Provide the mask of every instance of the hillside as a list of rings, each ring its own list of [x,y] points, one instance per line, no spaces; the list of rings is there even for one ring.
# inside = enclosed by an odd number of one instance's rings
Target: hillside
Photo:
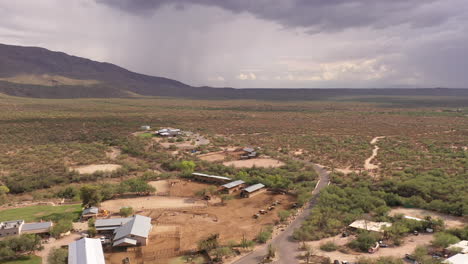
[[[406,96],[446,96],[463,97],[468,96],[468,89],[445,89],[439,88],[417,89],[263,89],[246,89],[195,87],[173,80],[166,78],[150,76],[132,72],[113,64],[95,61],[37,47],[24,47],[0,44],[0,93],[15,96],[45,98],[75,98],[98,97],[102,98],[144,96],[161,96],[206,99],[252,99],[275,100],[321,100],[335,98],[368,96],[373,97],[402,97],[405,104],[412,103]],[[454,106],[464,106],[468,104],[466,98],[458,98]],[[428,105],[432,105],[434,101],[430,100]],[[361,98],[357,100],[363,101],[368,99]],[[373,102],[376,98],[368,98]],[[382,99],[384,103],[388,99]]]

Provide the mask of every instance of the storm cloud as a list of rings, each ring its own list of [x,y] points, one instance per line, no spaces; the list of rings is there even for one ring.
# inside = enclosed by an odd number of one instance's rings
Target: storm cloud
[[[242,0],[50,0],[36,1],[18,0],[14,1],[0,0],[0,43],[39,46],[97,60],[111,62],[138,72],[172,78],[194,85],[227,86],[243,88],[258,87],[428,87],[468,87],[468,76],[465,72],[468,65],[468,4],[465,0]]]

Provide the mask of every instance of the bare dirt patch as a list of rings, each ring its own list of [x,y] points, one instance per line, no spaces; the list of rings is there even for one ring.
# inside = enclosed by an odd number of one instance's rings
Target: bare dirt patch
[[[285,165],[286,164],[278,160],[270,158],[253,158],[255,159],[240,160],[223,162],[223,165],[228,166],[233,166],[237,168],[247,168],[258,167],[269,168],[267,167],[275,168],[280,167]]]
[[[198,156],[199,159],[210,162],[223,161],[226,157],[225,153],[223,152],[213,152],[211,153],[203,154]]]
[[[446,227],[451,228],[457,228],[465,226],[468,222],[467,219],[462,218],[464,217],[459,217],[447,215],[432,211],[422,209],[412,208],[395,208],[390,211],[389,215],[392,216],[399,214],[415,217],[423,219],[427,216],[430,216],[434,218],[439,218],[444,220]]]
[[[167,180],[160,180],[158,181],[154,181],[148,182],[149,184],[155,188],[156,188],[156,193],[159,195],[166,195],[169,193],[170,187],[170,182]]]
[[[121,168],[123,166],[116,164],[92,164],[94,165],[89,165],[73,167],[71,169],[81,174],[90,174],[94,173],[98,171],[109,172],[115,171]]]
[[[130,198],[110,200],[101,203],[101,207],[112,212],[117,212],[123,207],[130,206],[136,211],[156,209],[173,208],[183,208],[198,207],[202,207],[207,206],[205,202],[196,199],[188,198],[170,197],[152,196],[147,196],[143,197]]]

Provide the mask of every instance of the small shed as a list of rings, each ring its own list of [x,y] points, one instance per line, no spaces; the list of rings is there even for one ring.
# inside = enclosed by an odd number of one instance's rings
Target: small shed
[[[192,173],[193,178],[198,181],[209,183],[220,184],[225,184],[231,181],[232,181],[232,179],[228,177],[212,175],[200,173]]]
[[[257,153],[254,148],[246,147],[247,148],[243,148],[242,150],[244,153],[239,157],[242,159],[249,159],[257,157]]]
[[[248,198],[252,197],[258,194],[262,193],[266,191],[265,185],[260,183],[258,183],[245,188],[241,191],[241,197]]]
[[[151,128],[149,125],[144,125],[139,128],[142,130],[149,131]]]
[[[95,207],[91,207],[84,209],[81,215],[82,219],[88,219],[93,217],[97,217],[99,213],[99,208]]]
[[[231,194],[241,190],[244,187],[245,183],[245,182],[241,180],[237,180],[223,185],[221,186],[219,191],[222,193],[224,193]]]
[[[167,128],[163,128],[165,129],[161,129],[156,132],[157,135],[165,137],[175,137],[181,134],[181,130],[179,129]]]

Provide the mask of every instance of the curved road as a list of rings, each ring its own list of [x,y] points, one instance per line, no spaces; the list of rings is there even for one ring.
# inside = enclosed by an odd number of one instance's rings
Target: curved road
[[[308,204],[306,209],[299,215],[296,218],[284,231],[267,244],[234,262],[234,264],[253,264],[261,262],[267,253],[267,245],[272,244],[276,250],[276,253],[280,259],[271,263],[280,264],[290,264],[299,263],[297,258],[296,258],[299,253],[298,247],[299,243],[292,238],[293,231],[301,226],[302,222],[310,215],[312,208],[316,205],[318,193],[329,184],[329,172],[322,168],[314,164],[312,165],[319,176],[320,181],[312,193],[313,197]]]

